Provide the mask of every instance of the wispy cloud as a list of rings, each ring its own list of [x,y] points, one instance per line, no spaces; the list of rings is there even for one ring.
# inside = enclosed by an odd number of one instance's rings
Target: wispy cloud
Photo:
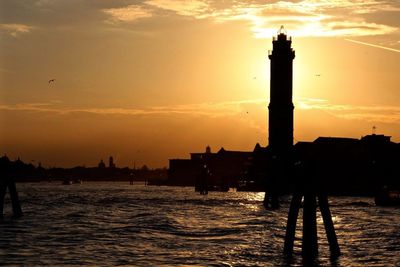
[[[162,9],[176,12],[178,15],[198,17],[208,11],[209,6],[206,2],[198,0],[148,0],[150,1],[146,1],[146,4]]]
[[[179,105],[156,106],[141,108],[79,108],[62,106],[61,103],[52,101],[47,103],[22,103],[14,105],[0,105],[0,110],[7,111],[40,112],[50,113],[58,115],[65,115],[79,113],[88,113],[98,115],[115,115],[138,116],[167,115],[200,116],[204,116],[212,118],[223,117],[239,117],[245,114],[250,110],[256,110],[259,116],[264,111],[267,104],[266,99],[248,99],[250,100],[232,101],[226,101],[210,103],[206,103]],[[365,106],[361,105],[333,104],[326,100],[309,98],[299,98],[294,101],[295,106],[297,110],[308,110],[323,111],[335,117],[348,120],[361,120],[371,122],[379,122],[400,124],[400,107],[394,106],[385,106],[373,105]],[[248,123],[255,123],[252,119],[246,117]],[[251,118],[254,114],[249,115]]]
[[[372,13],[383,11],[393,11],[400,10],[400,6],[393,4],[386,4],[376,1],[349,1],[345,0],[327,1],[304,0],[297,2],[282,1],[266,4],[256,4],[250,5],[242,3],[220,11],[216,10],[211,14],[205,14],[204,17],[210,16],[219,22],[238,20],[250,21],[251,29],[256,38],[269,38],[275,34],[279,25],[287,25],[290,30],[290,35],[297,36],[363,36],[385,34],[391,33],[396,31],[398,27],[395,27],[366,20],[361,14]]]
[[[144,18],[148,18],[152,16],[152,13],[148,10],[142,7],[143,6],[134,5],[130,5],[128,6],[119,8],[115,8],[103,9],[103,12],[110,15],[113,20],[125,22],[131,22],[140,19]]]
[[[0,73],[13,74],[15,74],[15,71],[4,68],[1,68],[0,66]]]
[[[400,124],[400,107],[396,106],[389,106],[371,105],[367,106],[359,105],[333,104],[330,103],[326,100],[319,99],[301,98],[296,101],[296,107],[300,109],[307,110],[319,110],[324,111],[335,117],[336,117],[348,120],[361,120],[370,122],[374,122],[391,123]]]
[[[257,99],[252,99],[254,100],[231,101],[212,103],[205,103],[169,106],[158,106],[143,108],[82,108],[68,107],[57,105],[58,103],[53,102],[45,103],[23,103],[12,105],[0,105],[0,110],[36,112],[47,112],[56,114],[89,113],[103,115],[158,115],[179,114],[196,115],[213,117],[230,116],[240,113],[245,109],[246,105],[265,104],[265,100]]]
[[[0,31],[5,32],[9,34],[14,37],[17,37],[22,34],[28,33],[36,27],[23,24],[0,24]]]
[[[219,23],[225,23],[231,21],[244,21],[250,23],[250,28],[255,38],[269,38],[276,33],[279,25],[287,25],[292,36],[364,36],[388,34],[397,31],[398,27],[377,22],[370,18],[366,18],[366,14],[391,11],[400,11],[400,3],[395,1],[361,0],[305,0],[296,2],[288,1],[269,1],[269,3],[261,3],[245,1],[224,1],[223,3],[216,1],[194,0],[189,1],[183,0],[149,0],[144,2],[148,7],[152,7],[153,11],[145,10],[136,6],[128,6],[124,8],[111,9],[109,13],[121,20],[130,21],[124,17],[131,8],[131,14],[150,16],[151,12],[156,17],[154,8],[171,11],[182,16],[189,16],[198,19],[210,19]]]
[[[259,38],[271,38],[281,25],[285,25],[291,36],[345,36],[350,38],[356,36],[366,36],[399,33],[400,22],[393,18],[396,12],[400,12],[400,2],[396,0],[273,0],[266,1],[256,0],[184,0],[96,1],[62,1],[36,0],[34,5],[24,4],[25,10],[18,10],[11,18],[18,17],[14,24],[0,24],[0,30],[9,32],[14,37],[32,30],[32,26],[28,26],[25,21],[31,21],[34,16],[42,16],[35,21],[39,23],[45,19],[51,19],[51,23],[66,23],[64,19],[59,20],[54,16],[59,16],[59,11],[71,12],[76,11],[73,18],[79,22],[99,19],[99,11],[107,16],[107,21],[116,24],[127,23],[147,18],[155,20],[160,16],[182,16],[219,23],[228,23],[232,21],[241,21],[247,24],[254,37]],[[44,18],[43,14],[47,14],[50,18]],[[17,10],[18,3],[12,9]],[[13,14],[11,7],[8,13]],[[47,28],[45,23],[42,28]]]

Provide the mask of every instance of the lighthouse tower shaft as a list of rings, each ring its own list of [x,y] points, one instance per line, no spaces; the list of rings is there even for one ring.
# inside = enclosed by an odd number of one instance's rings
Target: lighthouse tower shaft
[[[273,50],[269,53],[270,65],[270,93],[269,114],[269,145],[272,151],[279,154],[284,154],[290,151],[293,145],[293,116],[294,106],[292,100],[293,65],[293,60],[295,57],[295,52],[291,47],[291,39],[281,30],[276,37],[273,38]]]

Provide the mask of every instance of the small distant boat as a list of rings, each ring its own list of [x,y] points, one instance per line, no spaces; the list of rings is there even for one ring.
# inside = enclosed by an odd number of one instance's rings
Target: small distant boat
[[[375,196],[375,204],[379,206],[400,206],[400,191],[398,190],[391,190],[385,187]]]
[[[63,180],[62,185],[71,185],[72,183],[72,181],[68,179],[64,179],[66,180]]]
[[[259,184],[254,181],[239,180],[241,181],[238,182],[237,191],[255,192],[259,192],[263,191],[263,187]]]
[[[229,186],[227,185],[223,185],[217,186],[219,185],[215,185],[210,187],[208,191],[213,191],[224,192],[228,192],[229,190]]]
[[[200,192],[200,194],[205,195],[207,195],[209,191],[224,192],[228,192],[230,188],[226,185],[219,185],[221,186],[215,185],[196,185],[195,188],[195,192]]]

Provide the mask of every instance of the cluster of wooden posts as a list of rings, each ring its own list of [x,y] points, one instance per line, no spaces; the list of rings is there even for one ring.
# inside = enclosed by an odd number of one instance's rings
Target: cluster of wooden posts
[[[288,215],[285,239],[284,248],[284,252],[290,255],[293,251],[296,227],[299,211],[302,205],[302,199],[303,201],[303,225],[302,248],[302,253],[303,257],[310,258],[314,257],[318,252],[317,218],[316,216],[317,208],[317,204],[318,204],[322,217],[332,258],[340,255],[340,251],[328,203],[328,198],[326,194],[310,192],[295,192],[292,197]]]
[[[14,179],[5,179],[0,181],[0,220],[2,220],[4,215],[4,207],[5,197],[8,187],[8,189],[10,196],[12,205],[13,215],[14,218],[21,217],[22,215],[22,211]]]

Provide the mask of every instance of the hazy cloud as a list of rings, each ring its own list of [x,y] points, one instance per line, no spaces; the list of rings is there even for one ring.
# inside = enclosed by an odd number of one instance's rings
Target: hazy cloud
[[[311,110],[319,110],[324,111],[328,113],[333,116],[344,119],[351,120],[361,120],[370,122],[374,122],[391,123],[400,124],[400,107],[396,106],[377,106],[379,105],[364,106],[340,104],[332,104],[325,100],[319,99],[301,98],[296,101],[296,108],[300,109]]]
[[[371,16],[367,19],[364,15],[387,11],[395,12],[400,10],[400,3],[395,1],[378,1],[372,0],[368,1],[360,0],[305,0],[296,2],[288,1],[278,1],[267,3],[263,2],[261,3],[245,1],[239,1],[225,2],[224,6],[217,6],[214,1],[201,1],[197,0],[193,1],[167,0],[151,0],[146,3],[157,7],[173,11],[180,15],[191,16],[198,19],[213,19],[215,22],[244,21],[250,22],[250,28],[256,38],[269,38],[277,32],[278,27],[282,24],[287,25],[290,30],[290,35],[297,36],[358,36],[379,35],[392,33],[398,30],[398,25],[394,26],[376,22]]]
[[[152,13],[148,10],[147,10],[140,6],[134,5],[130,5],[128,6],[119,8],[115,8],[103,9],[103,12],[110,15],[114,20],[126,22],[130,22],[138,19],[147,18],[152,16]]]
[[[20,35],[21,34],[29,33],[31,30],[35,28],[35,27],[27,25],[21,24],[0,24],[0,30],[9,34],[14,37],[16,37]]]
[[[46,112],[58,114],[66,114],[83,112],[104,115],[149,115],[176,114],[199,115],[213,117],[236,115],[244,110],[244,106],[250,104],[266,104],[265,100],[257,99],[253,100],[232,101],[213,103],[207,103],[193,104],[169,106],[158,106],[143,108],[74,108],[57,105],[58,103],[53,102],[45,103],[22,103],[14,105],[0,105],[0,110],[20,111],[37,112]]]
[[[176,12],[179,15],[186,16],[190,16],[197,17],[207,12],[207,11],[209,7],[207,3],[203,1],[197,0],[147,0],[146,4],[159,8]]]
[[[276,33],[279,25],[284,24],[290,28],[290,35],[297,36],[361,36],[385,34],[394,32],[399,28],[366,20],[361,14],[380,12],[383,11],[400,11],[400,4],[395,2],[391,3],[387,2],[383,4],[381,1],[348,1],[344,0],[326,1],[305,0],[297,2],[282,1],[266,4],[255,4],[251,5],[243,3],[234,6],[223,10],[217,10],[209,16],[220,22],[239,20],[249,21],[251,25],[251,30],[256,38],[269,38]]]
[[[9,31],[13,36],[28,32],[32,29],[29,25],[34,21],[41,26],[50,23],[71,23],[78,22],[92,25],[104,20],[104,15],[108,16],[111,21],[130,22],[145,18],[151,18],[155,23],[161,14],[171,16],[182,16],[219,23],[228,23],[232,21],[242,21],[248,25],[255,38],[269,38],[276,33],[280,25],[285,25],[291,36],[344,36],[348,37],[363,36],[372,36],[388,34],[398,34],[400,25],[397,18],[400,11],[400,1],[394,0],[321,0],[279,1],[275,0],[267,1],[254,1],[234,0],[230,1],[210,0],[149,0],[85,1],[81,0],[71,1],[62,1],[36,0],[33,4],[28,1],[14,0],[16,1],[4,1],[4,14],[1,29]],[[159,11],[170,11],[165,13]]]
[[[142,108],[78,108],[62,106],[59,102],[37,103],[22,103],[14,105],[0,105],[0,110],[7,111],[43,112],[63,115],[77,113],[88,113],[100,115],[123,115],[132,116],[171,115],[176,114],[192,116],[205,116],[213,118],[231,116],[239,116],[247,113],[255,108],[257,113],[263,113],[268,102],[264,99],[250,99],[250,100],[218,102],[167,106],[157,106]],[[326,100],[309,98],[299,98],[294,100],[296,109],[303,110],[318,110],[326,112],[335,117],[346,119],[353,119],[374,122],[395,123],[400,124],[400,107],[394,106],[362,106],[330,103]],[[251,119],[247,121],[253,123]]]
[[[15,74],[15,71],[4,68],[1,68],[0,66],[0,72],[3,73],[11,74]]]

